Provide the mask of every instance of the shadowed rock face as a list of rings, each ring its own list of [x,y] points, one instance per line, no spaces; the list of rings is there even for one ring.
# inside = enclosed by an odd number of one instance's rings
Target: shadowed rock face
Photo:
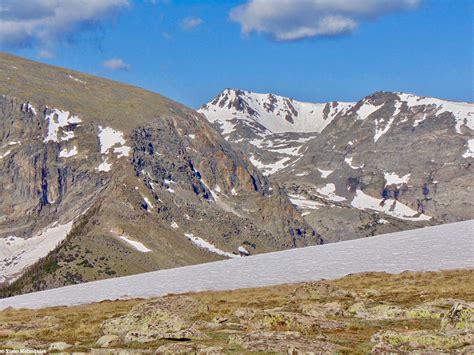
[[[42,250],[41,258],[57,245],[47,246],[45,240],[54,232],[58,243],[64,240],[53,228],[75,221],[72,235],[65,240],[55,255],[51,269],[34,285],[25,281],[22,290],[28,290],[221,259],[227,255],[237,257],[239,247],[244,246],[252,254],[320,243],[322,238],[307,224],[277,185],[268,181],[243,154],[231,147],[200,114],[156,94],[110,81],[36,63],[4,54],[0,58],[0,74],[7,80],[0,82],[0,177],[0,242],[5,243],[4,262],[0,266],[3,278],[0,282],[18,277],[30,265],[38,259],[38,251]]]
[[[235,90],[226,90],[217,96],[220,103],[240,98],[259,115],[248,115],[245,110],[215,106],[215,100],[199,109],[234,147],[246,153],[263,174],[281,185],[309,224],[318,229],[325,237],[325,241],[337,241],[474,218],[473,193],[474,174],[472,170],[474,135],[474,105],[470,103],[459,103],[395,92],[378,92],[355,103],[332,102],[325,104],[302,103],[282,97]],[[289,103],[298,114],[292,114],[290,121],[285,118]]]

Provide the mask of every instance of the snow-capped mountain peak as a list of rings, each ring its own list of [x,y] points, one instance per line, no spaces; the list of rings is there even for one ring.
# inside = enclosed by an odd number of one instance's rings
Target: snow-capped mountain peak
[[[314,103],[302,102],[274,94],[265,94],[233,89],[226,89],[218,95],[209,103],[202,106],[199,112],[205,115],[208,120],[219,125],[224,135],[232,133],[239,122],[244,122],[253,127],[263,134],[297,132],[311,133],[320,132],[340,113],[346,111],[352,107],[353,103],[334,102],[330,103]]]
[[[302,216],[315,228],[321,229],[335,241],[342,234],[336,231],[346,224],[354,235],[365,236],[382,229],[393,230],[412,224],[423,225],[474,218],[467,206],[472,206],[472,197],[465,193],[472,188],[472,160],[474,156],[474,104],[450,101],[400,92],[380,91],[367,96],[354,103],[307,103],[271,94],[259,94],[246,91],[227,89],[200,110],[233,146],[244,152],[251,162],[264,174],[279,182],[290,197],[291,202],[302,212]],[[360,226],[355,230],[352,223]]]

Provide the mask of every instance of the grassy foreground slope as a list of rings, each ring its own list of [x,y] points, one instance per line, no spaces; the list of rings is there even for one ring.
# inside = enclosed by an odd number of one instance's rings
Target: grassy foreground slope
[[[381,273],[368,273],[352,275],[337,280],[220,292],[208,292],[169,296],[145,300],[110,301],[74,307],[60,307],[35,310],[6,309],[0,313],[0,349],[42,349],[76,351],[88,351],[92,349],[123,349],[140,351],[217,353],[230,352],[305,352],[309,351],[362,353],[388,351],[472,352],[474,327],[474,270],[454,270],[452,271],[416,273],[408,272],[396,275]]]

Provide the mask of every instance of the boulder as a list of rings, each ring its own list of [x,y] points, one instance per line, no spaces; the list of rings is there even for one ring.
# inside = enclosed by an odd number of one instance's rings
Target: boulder
[[[474,332],[474,304],[460,301],[456,301],[452,306],[450,310],[442,320],[441,325],[443,330],[447,331],[458,330],[463,331]]]
[[[455,350],[461,350],[474,341],[472,334],[460,334],[462,333],[448,335],[437,332],[422,330],[418,331],[397,332],[393,331],[382,331],[377,333],[372,336],[371,341],[377,344],[375,349],[372,350],[387,348],[395,349],[398,351],[418,351],[441,352],[451,352]]]
[[[169,339],[184,340],[198,338],[203,338],[204,336],[194,325],[194,319],[201,315],[205,314],[208,310],[207,306],[187,296],[175,296],[160,298],[149,302],[145,302],[136,306],[127,314],[120,317],[104,321],[102,325],[102,330],[105,335],[116,335],[123,338],[126,343],[135,342],[145,343],[161,339]]]
[[[109,335],[105,335],[98,339],[96,343],[96,346],[104,348],[114,346],[116,346],[120,344],[120,339],[117,335],[107,334]]]
[[[68,349],[72,347],[73,346],[69,344],[64,342],[53,342],[55,343],[51,343],[48,349],[50,351],[63,351]]]

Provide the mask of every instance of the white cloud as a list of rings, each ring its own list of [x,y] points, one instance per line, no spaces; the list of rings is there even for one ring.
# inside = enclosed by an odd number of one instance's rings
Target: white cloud
[[[32,46],[32,45],[51,46],[62,40],[69,39],[77,33],[97,26],[103,19],[114,14],[119,10],[129,5],[129,0],[24,0],[20,1],[14,0],[3,0],[0,9],[0,41],[4,47]]]
[[[184,30],[189,30],[197,27],[201,25],[203,21],[201,18],[197,17],[187,17],[181,21],[181,28]]]
[[[103,66],[107,69],[108,69],[112,71],[119,71],[124,70],[126,71],[131,69],[131,65],[124,62],[122,59],[118,58],[112,58],[103,62]]]
[[[249,0],[244,4],[233,8],[230,13],[230,18],[234,21],[239,23],[244,34],[255,32],[269,34],[275,39],[281,41],[288,41],[320,36],[335,36],[350,33],[358,27],[361,21],[376,19],[381,16],[398,11],[410,10],[416,8],[422,0]]]

